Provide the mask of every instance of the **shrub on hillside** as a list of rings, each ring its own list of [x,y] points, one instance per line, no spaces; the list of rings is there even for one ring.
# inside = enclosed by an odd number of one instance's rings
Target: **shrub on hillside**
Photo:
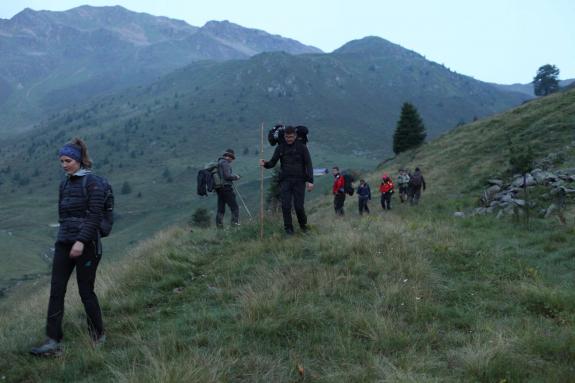
[[[206,228],[210,226],[211,224],[211,220],[209,212],[206,208],[197,208],[193,214],[191,218],[190,224],[193,226],[197,226],[199,227]]]

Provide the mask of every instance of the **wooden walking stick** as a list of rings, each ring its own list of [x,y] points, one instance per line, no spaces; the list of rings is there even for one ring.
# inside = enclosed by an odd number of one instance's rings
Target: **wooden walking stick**
[[[260,240],[263,240],[264,228],[264,167],[260,165]],[[263,149],[264,125],[262,121],[260,131],[260,158],[263,159]]]

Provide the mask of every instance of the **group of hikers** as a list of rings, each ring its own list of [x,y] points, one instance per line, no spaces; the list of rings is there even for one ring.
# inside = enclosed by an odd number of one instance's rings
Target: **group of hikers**
[[[426,189],[425,180],[419,168],[415,168],[415,172],[411,173],[405,169],[400,170],[397,178],[397,182],[399,190],[399,196],[401,203],[408,202],[412,205],[417,205],[421,197],[421,192]],[[334,176],[334,182],[332,192],[334,196],[334,207],[336,215],[343,216],[346,194],[350,194],[346,189],[345,182],[345,178],[340,172],[339,167],[332,167],[332,173]],[[380,201],[383,210],[391,210],[391,200],[392,196],[395,192],[395,185],[390,176],[385,173],[382,178],[379,190],[381,194]],[[358,202],[359,214],[369,213],[368,201],[371,201],[371,190],[369,185],[364,179],[360,179],[356,192],[358,197]]]
[[[79,294],[86,313],[89,334],[94,346],[102,345],[106,340],[100,305],[94,290],[96,273],[102,254],[101,239],[109,234],[113,223],[113,195],[111,187],[105,178],[92,174],[91,169],[92,165],[86,143],[80,139],[76,138],[59,149],[58,158],[66,177],[60,184],[58,205],[59,225],[52,266],[50,293],[46,323],[46,341],[30,350],[32,354],[38,356],[58,355],[61,351],[62,327],[66,289],[70,277],[75,268]],[[280,165],[279,182],[284,229],[286,235],[293,236],[292,207],[295,212],[300,230],[305,233],[309,230],[304,205],[306,189],[310,193],[314,188],[314,172],[307,144],[307,127],[276,126],[267,138],[273,145],[277,145],[270,160],[259,159],[259,165],[266,169],[274,168],[279,161]],[[239,226],[239,208],[233,183],[241,178],[233,173],[231,165],[236,158],[234,150],[228,148],[210,169],[208,179],[211,183],[217,178],[217,207],[216,226],[222,228],[226,205],[231,209],[231,226]],[[421,189],[425,190],[425,181],[417,167],[412,175],[403,169],[398,176],[400,201],[417,204],[421,195]],[[331,170],[334,177],[333,191],[335,213],[343,217],[346,194],[352,194],[353,190],[337,166]],[[380,186],[382,209],[391,210],[391,197],[394,191],[394,183],[386,173]],[[371,198],[370,186],[361,178],[357,191],[360,214],[369,213],[368,202]]]
[[[309,193],[314,187],[314,173],[310,154],[306,144],[306,140],[299,136],[296,127],[289,126],[284,128],[282,138],[274,140],[277,145],[270,160],[260,159],[259,165],[267,169],[273,168],[280,162],[279,184],[281,205],[285,235],[293,235],[292,208],[295,212],[300,229],[304,234],[308,229],[304,204],[306,189]],[[231,209],[231,226],[238,225],[239,208],[233,186],[233,182],[239,180],[239,176],[232,173],[231,164],[235,159],[235,151],[228,148],[218,160],[217,175],[220,180],[220,186],[214,189],[217,195],[217,207],[216,224],[218,228],[222,228],[226,205]],[[401,169],[397,178],[400,199],[401,203],[408,202],[412,205],[418,205],[422,192],[426,187],[425,180],[419,168],[415,168],[413,174],[406,169]],[[334,207],[336,215],[343,216],[346,195],[353,194],[354,189],[350,189],[348,178],[341,173],[339,167],[335,166],[332,170],[334,181],[332,191],[334,198]],[[396,187],[389,174],[384,174],[379,189],[381,193],[381,205],[383,210],[391,210],[391,201]],[[371,192],[369,184],[362,178],[357,188],[359,214],[369,213],[368,201],[371,200]]]

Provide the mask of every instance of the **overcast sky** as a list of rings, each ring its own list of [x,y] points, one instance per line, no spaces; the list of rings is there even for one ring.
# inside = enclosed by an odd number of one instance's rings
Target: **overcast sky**
[[[294,39],[330,52],[349,41],[370,35],[379,36],[419,53],[458,72],[484,81],[502,83],[529,83],[540,65],[550,63],[560,68],[560,79],[575,78],[575,0],[569,0],[368,0],[200,0],[22,0],[10,1],[0,0],[0,18],[9,19],[24,8],[61,11],[85,4],[96,6],[121,5],[131,10],[185,20],[192,25],[201,26],[210,20],[228,20],[246,27],[260,29]]]

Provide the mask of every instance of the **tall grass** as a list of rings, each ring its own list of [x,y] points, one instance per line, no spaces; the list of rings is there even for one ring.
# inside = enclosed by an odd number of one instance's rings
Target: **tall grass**
[[[45,292],[29,299],[1,319],[0,342],[0,375],[11,381],[221,382],[226,381],[273,382],[458,381],[570,381],[575,377],[572,361],[575,356],[574,315],[572,284],[554,284],[547,272],[538,271],[536,253],[527,256],[505,248],[496,236],[500,228],[489,229],[483,221],[466,226],[449,219],[440,220],[432,197],[417,212],[402,205],[384,215],[377,212],[363,219],[350,211],[345,219],[335,219],[328,208],[311,215],[312,233],[284,240],[279,223],[266,228],[266,241],[257,241],[257,227],[245,224],[239,231],[214,231],[171,229],[136,247],[123,261],[105,264],[99,272],[98,286],[110,341],[101,348],[93,349],[85,332],[82,308],[71,285],[65,326],[66,346],[63,357],[48,361],[27,356],[28,348],[41,337],[47,298]],[[480,225],[485,226],[477,239],[470,234]]]

